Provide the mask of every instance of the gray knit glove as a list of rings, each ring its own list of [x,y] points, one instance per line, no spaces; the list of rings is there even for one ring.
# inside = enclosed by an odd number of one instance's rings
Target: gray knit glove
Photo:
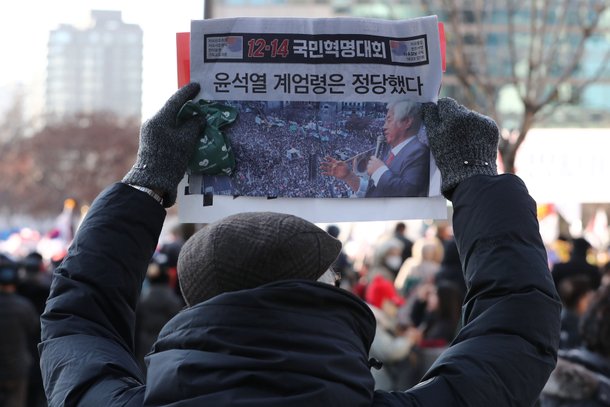
[[[496,161],[499,137],[499,131],[495,122],[490,118],[468,109],[449,98],[441,98],[437,104],[427,103],[423,105],[423,120],[427,131],[430,149],[435,159],[442,177],[441,191],[447,199],[451,199],[451,195],[455,187],[462,181],[474,175],[497,175]]]
[[[196,117],[177,124],[177,114],[181,107],[199,93],[200,87],[198,83],[190,83],[177,91],[154,116],[142,125],[136,162],[123,179],[124,183],[146,187],[161,192],[163,200],[163,206],[167,208],[175,204],[177,193],[177,187],[185,172],[190,158],[195,151],[198,139],[206,123],[200,118]]]

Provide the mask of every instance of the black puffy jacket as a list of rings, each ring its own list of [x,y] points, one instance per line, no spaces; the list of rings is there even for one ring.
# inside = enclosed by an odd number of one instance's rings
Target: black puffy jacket
[[[250,405],[271,406],[370,406],[374,384],[369,368],[367,353],[375,333],[375,321],[369,308],[354,295],[327,284],[300,280],[289,280],[269,284],[253,289],[223,294],[183,311],[165,326],[147,359],[149,371],[156,373],[147,377],[147,401],[154,405],[187,400],[195,405],[206,406],[245,406]]]
[[[546,254],[538,232],[535,205],[522,182],[514,176],[476,176],[461,183],[454,192],[454,230],[468,289],[463,312],[464,326],[450,348],[433,365],[419,385],[404,392],[374,392],[367,355],[374,330],[374,319],[364,304],[354,296],[339,289],[314,282],[282,281],[250,290],[225,294],[181,312],[164,328],[151,356],[145,380],[134,358],[134,312],[142,279],[158,238],[164,217],[164,209],[146,194],[119,183],[98,196],[83,223],[64,263],[55,271],[51,294],[42,321],[41,365],[49,405],[138,406],[198,406],[202,405],[295,406],[520,406],[532,405],[555,365],[558,344],[560,304],[546,263]]]

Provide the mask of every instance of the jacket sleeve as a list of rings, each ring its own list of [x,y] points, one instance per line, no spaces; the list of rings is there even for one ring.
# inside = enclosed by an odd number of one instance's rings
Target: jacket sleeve
[[[560,331],[560,303],[546,261],[546,252],[539,233],[535,204],[522,181],[513,175],[475,176],[460,183],[453,195],[454,212],[453,226],[468,289],[463,308],[463,327],[452,344],[436,361],[423,378],[423,382],[406,392],[375,395],[380,405],[406,405],[429,406],[441,405],[464,406],[529,406],[533,405],[555,365]]]
[[[39,347],[45,391],[50,406],[67,405],[141,405],[144,392],[144,379],[134,356],[134,337],[135,309],[146,268],[156,246],[166,211],[151,197],[126,185],[118,183],[110,187],[98,196],[80,227],[64,261],[54,272],[50,295],[42,318],[42,341]]]

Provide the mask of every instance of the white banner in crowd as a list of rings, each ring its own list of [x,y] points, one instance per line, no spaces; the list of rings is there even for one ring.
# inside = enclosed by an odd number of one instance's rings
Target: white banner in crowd
[[[426,102],[436,102],[442,79],[442,66],[438,24],[436,16],[409,20],[393,21],[348,18],[318,19],[243,18],[192,21],[190,37],[190,80],[201,83],[202,89],[196,100],[217,101],[238,110],[237,121],[223,129],[231,143],[237,165],[231,176],[187,174],[179,189],[179,217],[182,222],[209,222],[231,214],[247,211],[274,211],[294,214],[315,222],[446,218],[446,201],[440,195],[440,176],[429,150],[419,107]],[[405,141],[396,142],[396,134],[407,135]]]
[[[610,173],[610,161],[607,156],[610,149],[610,129],[593,129],[571,128],[562,129],[552,128],[536,128],[529,131],[527,137],[518,152],[515,162],[516,174],[523,178],[533,198],[539,203],[573,204],[610,202],[610,190],[607,186]]]

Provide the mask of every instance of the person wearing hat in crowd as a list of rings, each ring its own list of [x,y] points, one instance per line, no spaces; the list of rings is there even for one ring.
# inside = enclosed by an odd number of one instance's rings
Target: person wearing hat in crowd
[[[17,294],[18,273],[19,265],[6,255],[0,254],[0,406],[7,407],[24,407],[27,401],[30,368],[33,363],[33,346],[39,334],[39,318],[33,305],[25,298]]]
[[[146,287],[142,291],[136,310],[136,354],[139,364],[145,369],[144,357],[150,350],[157,338],[159,333],[165,324],[183,308],[183,303],[169,283],[170,275],[169,273],[170,263],[168,256],[160,252],[155,252],[147,269],[145,283],[147,283]]]
[[[575,238],[572,242],[569,260],[567,262],[557,263],[552,267],[552,275],[557,289],[563,280],[578,275],[585,276],[590,282],[593,289],[597,289],[601,283],[601,270],[596,266],[587,262],[587,256],[592,247],[590,243],[584,238]]]
[[[41,366],[49,405],[162,406],[485,406],[532,405],[554,367],[558,342],[560,305],[547,267],[545,251],[538,230],[535,205],[521,180],[512,175],[496,176],[495,164],[499,130],[494,122],[447,99],[424,106],[424,118],[430,137],[430,144],[443,178],[442,192],[453,201],[455,233],[469,290],[464,311],[464,326],[451,346],[436,362],[417,386],[401,392],[375,391],[368,353],[375,334],[375,319],[368,305],[352,294],[336,287],[330,266],[342,248],[340,242],[315,225],[296,216],[276,213],[240,213],[220,220],[200,230],[186,242],[179,256],[178,277],[187,307],[166,324],[147,358],[148,369],[145,377],[134,356],[135,309],[142,281],[160,233],[166,209],[174,204],[178,185],[197,142],[203,121],[194,118],[178,125],[175,118],[181,106],[199,93],[199,84],[190,84],[177,91],[151,120],[142,125],[137,162],[123,179],[102,192],[92,204],[63,263],[54,272],[52,288],[42,320]]]
[[[30,300],[39,315],[43,312],[50,288],[50,281],[46,272],[43,258],[41,254],[37,252],[31,252],[24,257],[20,262],[21,269],[20,278],[17,288],[18,294]]]
[[[30,301],[36,311],[38,322],[45,307],[46,299],[48,298],[50,290],[50,284],[49,273],[46,272],[44,259],[40,253],[33,251],[20,260],[20,278],[17,287],[17,293]],[[39,356],[36,347],[40,340],[40,329],[38,328],[36,337],[34,337],[30,346],[33,359],[30,369],[29,382],[27,391],[28,395],[28,406],[38,406],[46,404],[41,374],[39,366]]]
[[[415,328],[407,328],[398,325],[398,311],[405,303],[404,298],[399,295],[393,284],[378,273],[373,279],[367,288],[366,295],[366,301],[375,317],[376,323],[375,336],[370,349],[369,356],[380,362],[380,368],[370,370],[375,380],[375,388],[382,390],[401,390],[413,383],[411,363],[408,357],[412,348],[421,340],[421,332]]]

